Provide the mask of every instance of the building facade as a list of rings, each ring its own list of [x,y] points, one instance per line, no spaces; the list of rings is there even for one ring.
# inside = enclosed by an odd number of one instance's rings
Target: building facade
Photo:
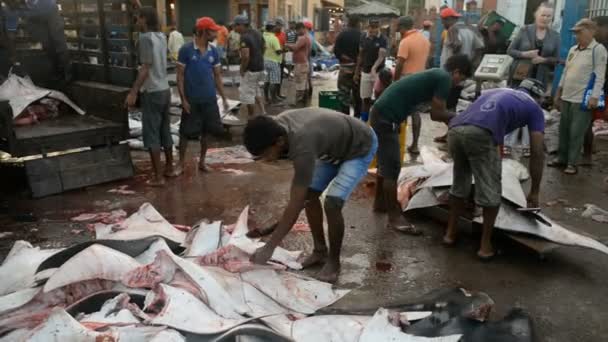
[[[209,16],[220,22],[229,23],[237,14],[244,14],[248,16],[255,27],[260,27],[269,18],[282,17],[286,20],[300,20],[305,18],[310,20],[314,23],[316,28],[320,28],[323,21],[327,21],[329,9],[342,8],[345,0],[208,0],[204,1],[196,0],[167,0],[167,11],[172,13],[172,18],[182,32],[190,33],[197,17]]]

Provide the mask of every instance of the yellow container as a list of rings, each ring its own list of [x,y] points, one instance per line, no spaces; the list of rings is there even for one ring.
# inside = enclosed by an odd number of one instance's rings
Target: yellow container
[[[407,122],[405,122],[400,125],[399,137],[399,141],[401,156],[401,162],[402,160],[403,162],[406,151],[406,142],[407,126]],[[373,169],[377,167],[377,160],[375,156],[369,167],[369,169]]]

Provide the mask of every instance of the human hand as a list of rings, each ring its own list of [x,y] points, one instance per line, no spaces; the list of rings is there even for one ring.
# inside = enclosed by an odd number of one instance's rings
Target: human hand
[[[125,101],[125,107],[129,109],[129,110],[135,106],[137,99],[138,94],[136,92],[132,91],[130,91]]]
[[[588,104],[588,108],[592,110],[597,108],[599,103],[599,102],[598,98],[594,97],[591,97],[589,100]]]
[[[553,102],[553,108],[558,111],[561,112],[562,110],[562,102],[560,98],[558,97],[556,97]]]
[[[224,98],[222,99],[224,112],[227,112],[230,108],[228,102],[226,98]]]
[[[262,265],[267,263],[270,259],[271,258],[274,251],[275,247],[267,243],[267,244],[257,249],[252,256],[251,255],[250,261],[256,264],[260,264]]]
[[[522,52],[522,56],[526,58],[533,59],[537,57],[539,57],[538,52],[538,50],[530,50],[528,51]]]
[[[535,64],[541,64],[545,63],[546,59],[543,57],[537,56],[532,59],[532,63]]]
[[[538,208],[539,206],[539,196],[538,192],[530,192],[527,198],[527,207],[530,208]]]
[[[183,101],[182,99],[182,108],[185,113],[190,114],[191,112],[191,106],[188,101],[184,99]]]

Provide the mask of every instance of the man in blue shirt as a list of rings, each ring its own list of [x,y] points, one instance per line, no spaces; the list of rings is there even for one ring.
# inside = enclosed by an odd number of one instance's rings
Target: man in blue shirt
[[[447,230],[443,240],[445,245],[454,245],[457,234],[457,221],[463,210],[470,193],[473,177],[475,177],[475,203],[483,209],[483,228],[481,245],[477,255],[482,260],[488,260],[494,256],[494,252],[491,241],[491,236],[501,202],[502,193],[501,178],[502,168],[500,150],[505,135],[527,125],[530,132],[531,147],[530,171],[532,184],[528,199],[528,207],[537,207],[539,202],[539,193],[544,163],[544,115],[539,103],[545,91],[544,86],[538,80],[528,79],[522,82],[517,90],[509,89],[497,89],[487,91],[465,111],[451,120],[449,124],[448,139],[449,150],[453,160],[453,183],[450,192],[450,211]]]
[[[69,56],[64,29],[64,23],[57,7],[56,0],[6,0],[4,7],[0,8],[0,16],[4,25],[4,29],[8,35],[7,40],[9,56],[9,62],[15,66],[19,65],[16,54],[15,43],[15,36],[18,28],[19,18],[26,21],[25,27],[34,40],[39,41],[42,45],[53,65],[55,77],[59,80],[69,80],[70,71],[69,68]]]
[[[216,97],[216,89],[223,100],[224,110],[228,110],[227,100],[224,94],[221,72],[221,60],[218,50],[210,44],[215,38],[220,27],[210,17],[202,17],[197,20],[193,42],[184,45],[180,50],[178,55],[177,72],[178,90],[181,98],[183,110],[180,127],[180,161],[176,173],[182,173],[185,165],[188,140],[200,138],[201,150],[198,168],[206,173],[205,161],[207,146],[206,135],[224,136],[224,132]]]

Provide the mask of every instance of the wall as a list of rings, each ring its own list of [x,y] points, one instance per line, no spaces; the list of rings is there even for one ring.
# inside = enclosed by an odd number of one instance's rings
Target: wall
[[[211,1],[189,0],[176,0],[176,8],[178,27],[179,31],[186,35],[190,36],[197,18],[204,16],[208,16],[213,18],[217,21],[223,21],[227,23],[233,19],[229,17],[229,11],[228,0],[215,0]]]

